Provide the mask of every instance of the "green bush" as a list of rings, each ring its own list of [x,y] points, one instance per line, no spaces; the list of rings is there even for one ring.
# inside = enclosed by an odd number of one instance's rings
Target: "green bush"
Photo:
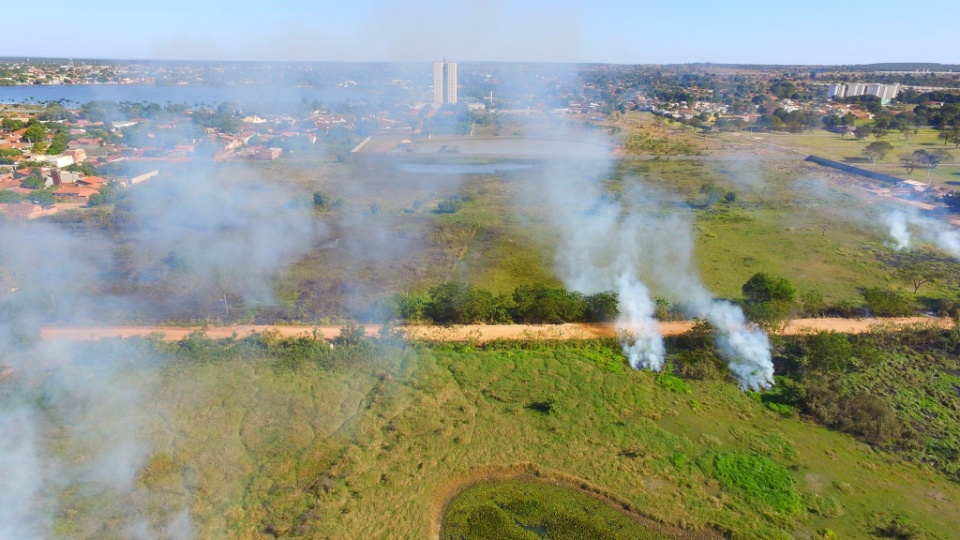
[[[816,371],[829,372],[836,372],[843,371],[848,364],[852,355],[852,347],[846,335],[832,331],[823,331],[812,335],[807,339],[806,346],[807,351],[806,362],[808,368]]]
[[[455,213],[460,210],[463,206],[463,201],[459,198],[455,197],[451,197],[440,202],[437,209],[438,213]]]
[[[863,289],[861,293],[868,308],[873,316],[891,317],[912,315],[916,312],[914,301],[903,294],[899,292],[876,287]]]
[[[0,203],[9,204],[17,204],[22,202],[22,196],[18,193],[8,190],[0,190]]]

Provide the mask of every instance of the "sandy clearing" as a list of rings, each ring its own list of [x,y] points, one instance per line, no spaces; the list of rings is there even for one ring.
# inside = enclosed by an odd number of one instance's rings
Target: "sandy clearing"
[[[113,326],[91,327],[46,327],[41,330],[41,339],[49,340],[87,341],[108,338],[121,338],[162,334],[164,340],[177,341],[198,330],[215,340],[235,336],[241,338],[256,332],[274,331],[284,337],[306,336],[331,340],[339,335],[341,326],[234,325],[221,327],[205,326],[180,327],[176,326]],[[616,336],[616,328],[611,324],[562,324],[558,325],[463,325],[446,327],[438,326],[402,326],[396,328],[408,337],[436,341],[452,341],[475,340],[481,343],[496,340],[538,339],[543,340],[573,340]],[[792,320],[784,329],[783,334],[795,334],[828,330],[846,333],[863,333],[878,325],[897,327],[915,324],[933,324],[947,328],[954,326],[953,320],[928,317],[882,319],[841,319],[833,318]],[[688,321],[660,323],[662,335],[677,335],[689,330],[693,323]],[[368,324],[364,328],[368,336],[377,336],[382,327]]]

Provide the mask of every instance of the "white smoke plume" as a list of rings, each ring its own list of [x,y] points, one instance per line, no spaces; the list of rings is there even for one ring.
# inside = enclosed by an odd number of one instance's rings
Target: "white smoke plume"
[[[167,423],[166,412],[154,401],[165,359],[152,349],[130,342],[89,344],[38,341],[38,330],[45,325],[96,325],[114,322],[102,316],[116,312],[157,317],[158,307],[146,298],[112,292],[130,278],[114,274],[115,236],[95,229],[74,229],[45,222],[0,223],[0,538],[29,540],[55,537],[59,520],[80,506],[82,527],[108,527],[99,512],[109,513],[110,535],[132,538],[192,538],[195,533],[188,508],[167,508],[161,516],[149,504],[149,495],[136,480],[154,452],[149,427]],[[272,278],[313,246],[315,237],[323,228],[308,213],[285,207],[292,194],[262,182],[218,177],[193,170],[182,178],[158,179],[134,188],[121,212],[129,212],[122,233],[125,240],[148,264],[174,250],[183,256],[188,266],[179,282],[190,279],[200,288],[216,286],[251,302],[270,302]],[[81,530],[80,537],[104,537],[105,530]],[[173,290],[168,303],[179,303],[184,296]],[[111,501],[104,508],[88,503],[92,500]]]
[[[889,234],[896,243],[896,249],[910,249],[915,234],[922,240],[930,243],[946,252],[952,257],[960,259],[960,232],[954,227],[938,219],[920,215],[918,211],[914,210],[907,211],[898,209],[892,211],[885,216],[885,222],[889,229]]]
[[[716,300],[702,284],[692,258],[694,246],[689,217],[682,204],[641,185],[636,185],[626,190],[620,199],[603,193],[598,179],[606,172],[594,170],[586,172],[567,170],[549,175],[549,183],[538,186],[538,193],[546,193],[554,226],[560,232],[560,244],[557,256],[558,272],[567,287],[589,294],[604,290],[615,290],[619,295],[621,315],[617,321],[624,353],[633,367],[660,370],[663,365],[665,350],[655,316],[655,304],[651,298],[648,283],[679,301],[688,315],[706,319],[716,328],[718,348],[743,389],[763,389],[773,385],[773,367],[768,336],[747,321],[740,308],[726,301]]]

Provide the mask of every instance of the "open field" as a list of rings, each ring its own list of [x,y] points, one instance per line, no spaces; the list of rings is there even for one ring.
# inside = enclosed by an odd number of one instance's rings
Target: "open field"
[[[113,488],[95,490],[67,487],[55,495],[55,532],[69,538],[109,538],[127,526],[132,514],[160,538],[167,538],[163,526],[186,509],[197,538],[429,538],[440,509],[465,478],[496,477],[495,469],[513,466],[574,479],[665,527],[742,538],[812,537],[827,527],[843,538],[867,538],[896,519],[908,520],[931,538],[951,538],[959,519],[960,486],[937,472],[796,417],[783,417],[727,380],[691,380],[680,387],[653,373],[630,370],[613,342],[499,344],[495,347],[362,345],[312,350],[273,337],[217,343],[194,336],[175,345],[150,340],[102,341],[79,348],[75,357],[141,359],[116,366],[113,383],[135,389],[143,403],[126,414],[123,424],[139,425],[139,439],[150,443],[132,493],[119,498]],[[47,441],[82,467],[104,441],[80,438],[72,431],[54,430]],[[784,474],[776,499],[755,490],[750,474],[736,468],[746,458]],[[6,392],[33,394],[32,385],[18,386],[16,375],[5,385]],[[906,390],[924,369],[920,355],[909,379],[896,383]],[[90,423],[90,433],[99,434],[107,427]],[[51,407],[50,421],[67,412]]]

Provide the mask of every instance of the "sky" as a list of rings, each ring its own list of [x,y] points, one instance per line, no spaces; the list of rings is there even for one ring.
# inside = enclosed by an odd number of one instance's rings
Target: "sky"
[[[888,62],[960,63],[960,51],[954,31],[944,29],[943,22],[960,20],[960,3],[955,0],[928,0],[912,12],[909,4],[887,0],[849,0],[790,2],[744,0],[667,2],[594,0],[516,1],[336,0],[229,0],[86,0],[44,0],[42,21],[19,23],[15,14],[6,20],[0,56],[136,59],[293,61],[434,61],[444,57],[452,61],[524,61],[647,64],[704,62],[766,64],[850,64]],[[37,16],[32,7],[25,22]]]

